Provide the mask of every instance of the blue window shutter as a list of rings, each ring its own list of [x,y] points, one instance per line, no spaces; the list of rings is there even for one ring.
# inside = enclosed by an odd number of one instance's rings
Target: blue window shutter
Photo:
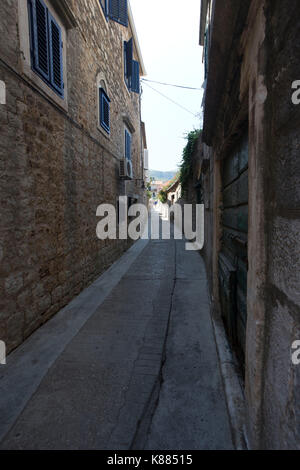
[[[33,20],[33,10],[32,1],[30,0],[28,0],[28,18],[29,30],[30,34],[29,35],[30,43],[30,47],[31,63],[34,64],[34,39]]]
[[[119,17],[119,0],[109,0],[109,16],[112,20],[117,21],[118,21]]]
[[[133,70],[132,83],[131,90],[134,92],[139,94],[140,92],[140,79],[139,66],[139,62],[135,61],[133,61]]]
[[[128,42],[124,41],[124,76],[126,82],[127,76],[127,43]]]
[[[62,44],[61,29],[55,20],[50,13],[48,13],[49,23],[49,34],[50,56],[50,81],[52,86],[63,96],[64,92],[63,77],[63,67],[62,48]]]
[[[109,133],[110,131],[110,100],[105,92],[101,87],[99,90],[99,97],[100,119],[100,123],[103,128]]]
[[[127,0],[119,0],[119,22],[123,25],[127,27],[128,25],[128,4]]]
[[[128,4],[127,0],[109,0],[109,17],[113,20],[127,27],[128,25]]]
[[[33,30],[34,39],[33,37],[34,57],[34,67],[38,73],[40,73],[45,79],[50,80],[49,50],[48,27],[48,11],[46,6],[42,0],[32,0]]]

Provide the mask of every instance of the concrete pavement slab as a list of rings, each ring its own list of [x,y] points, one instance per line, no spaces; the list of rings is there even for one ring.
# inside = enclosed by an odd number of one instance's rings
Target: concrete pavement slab
[[[0,409],[5,415],[0,449],[131,449],[152,448],[163,449],[232,448],[229,423],[218,363],[210,315],[204,264],[198,252],[186,252],[184,241],[158,241],[141,244],[110,270],[110,280],[100,278],[87,293],[83,292],[79,305],[74,305],[82,319],[72,328],[73,315],[66,320],[63,314],[58,314],[55,321],[44,327],[45,332],[37,339],[33,337],[11,357],[9,367],[2,372]],[[63,341],[55,355],[48,352],[58,341]],[[27,370],[18,378],[16,371],[20,371],[21,363]],[[30,364],[39,357],[39,366],[35,370]],[[65,338],[60,332],[65,328],[69,331]],[[46,342],[45,348],[41,347],[43,337]],[[52,338],[58,331],[58,338]],[[33,385],[28,385],[31,377]]]

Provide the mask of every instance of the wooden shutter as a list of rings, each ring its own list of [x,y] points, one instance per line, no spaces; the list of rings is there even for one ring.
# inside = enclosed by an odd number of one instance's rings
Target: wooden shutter
[[[119,0],[119,22],[123,25],[127,27],[128,25],[128,7],[127,0]]]
[[[139,62],[135,61],[133,61],[132,64],[133,64],[132,69],[133,70],[132,75],[132,83],[131,90],[134,92],[139,94],[140,92],[140,81],[139,66]]]
[[[34,67],[38,73],[40,73],[45,79],[50,80],[49,50],[48,29],[48,11],[46,6],[42,0],[33,0],[32,4],[33,24],[33,32],[34,36],[33,40],[34,54]]]
[[[128,4],[127,0],[109,0],[109,17],[113,20],[127,27],[128,25]]]
[[[54,19],[50,13],[48,13],[49,23],[49,34],[50,56],[50,77],[51,85],[63,96],[63,74],[62,51],[62,46],[61,29]]]
[[[247,316],[247,289],[248,255],[247,246],[248,236],[248,132],[228,151],[228,155],[222,161],[222,167],[221,171],[222,181],[223,208],[221,214],[222,233],[221,248],[219,255],[219,290],[222,314],[225,326],[232,344],[243,368],[245,363]]]
[[[100,123],[103,128],[109,133],[110,131],[110,100],[103,89],[99,89],[100,95]]]

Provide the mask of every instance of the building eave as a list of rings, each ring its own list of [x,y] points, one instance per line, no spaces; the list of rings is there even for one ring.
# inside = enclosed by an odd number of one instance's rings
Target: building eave
[[[171,186],[166,189],[167,194],[168,193],[174,191],[174,189],[178,189],[176,188],[178,187],[180,183],[179,178],[177,178],[177,179]]]
[[[138,59],[140,66],[140,76],[145,76],[147,75],[142,55],[140,47],[136,29],[134,20],[130,3],[128,0],[128,13],[129,23],[132,33],[138,57]]]

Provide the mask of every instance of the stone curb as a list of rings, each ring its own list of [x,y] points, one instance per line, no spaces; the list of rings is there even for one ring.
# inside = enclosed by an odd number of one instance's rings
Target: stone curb
[[[228,412],[230,423],[233,443],[235,450],[248,450],[246,433],[245,428],[245,399],[240,376],[238,372],[237,362],[231,349],[226,335],[224,325],[217,307],[213,302],[211,305],[211,316],[217,351],[219,361],[219,365],[223,384]]]

